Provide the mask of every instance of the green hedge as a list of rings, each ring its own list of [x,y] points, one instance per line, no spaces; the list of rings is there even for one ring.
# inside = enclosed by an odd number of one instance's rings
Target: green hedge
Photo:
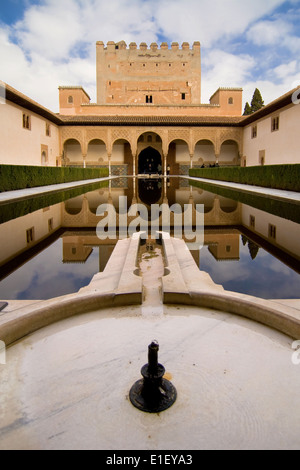
[[[300,224],[300,216],[299,205],[289,202],[285,202],[281,200],[268,197],[262,197],[252,193],[244,192],[227,187],[219,186],[199,180],[189,180],[190,186],[200,188],[204,190],[239,202],[277,216]]]
[[[76,181],[106,177],[110,174],[108,168],[81,168],[59,167],[24,166],[18,165],[0,165],[0,192],[28,188]]]
[[[294,191],[300,191],[300,164],[287,164],[285,165],[276,165],[247,167],[218,167],[214,168],[192,169],[189,170],[189,176],[224,181],[246,184],[271,188],[276,189],[280,189]]]

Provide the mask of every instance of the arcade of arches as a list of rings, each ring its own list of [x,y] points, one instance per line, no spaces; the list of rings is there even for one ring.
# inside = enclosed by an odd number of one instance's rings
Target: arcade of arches
[[[61,160],[63,166],[96,167],[109,167],[110,174],[118,176],[145,174],[167,174],[167,168],[170,167],[170,174],[177,175],[187,175],[189,168],[216,165],[225,166],[240,165],[240,156],[242,152],[242,135],[239,128],[219,128],[204,132],[200,129],[177,130],[173,129],[161,129],[144,132],[135,128],[119,129],[110,128],[97,130],[85,128],[79,129],[75,127],[62,129],[62,145]]]

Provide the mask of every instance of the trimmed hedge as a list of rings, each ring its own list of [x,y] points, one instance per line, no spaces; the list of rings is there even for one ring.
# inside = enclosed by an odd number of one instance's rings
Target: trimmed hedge
[[[219,186],[200,180],[189,180],[190,186],[200,188],[206,191],[214,193],[229,199],[231,199],[263,211],[300,224],[300,216],[299,205],[290,202],[286,202],[268,197],[262,197],[251,193],[239,191],[235,189]]]
[[[285,164],[283,165],[273,165],[249,167],[224,167],[193,169],[189,169],[189,176],[196,177],[245,184],[266,187],[276,189],[280,189],[300,192],[300,164]]]
[[[25,166],[19,165],[0,165],[0,192],[27,188],[43,186],[83,180],[100,178],[109,176],[109,172],[108,168],[82,168],[60,167]]]

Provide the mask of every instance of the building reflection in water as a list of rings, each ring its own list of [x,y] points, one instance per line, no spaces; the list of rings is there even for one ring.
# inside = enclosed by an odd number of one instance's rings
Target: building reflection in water
[[[146,205],[149,211],[151,204],[178,204],[183,208],[185,204],[192,204],[195,211],[196,204],[203,204],[205,226],[204,241],[206,253],[198,250],[191,252],[198,266],[209,271],[208,263],[226,261],[227,269],[231,269],[229,263],[239,262],[242,250],[244,255],[246,250],[250,261],[254,262],[260,255],[260,248],[291,268],[295,273],[299,273],[300,254],[299,250],[300,225],[291,221],[202,189],[191,187],[186,179],[149,179],[127,178],[112,181],[107,189],[101,188],[26,215],[0,225],[0,274],[2,281],[0,285],[0,298],[9,298],[8,292],[4,295],[7,276],[12,275],[31,259],[36,257],[57,239],[62,241],[59,265],[50,277],[55,277],[61,270],[61,264],[91,264],[91,273],[85,273],[84,281],[95,274],[95,250],[98,261],[96,270],[103,271],[117,241],[117,240],[100,240],[96,234],[96,226],[100,219],[96,214],[98,206],[106,203],[113,204],[116,210],[117,225],[119,220],[119,196],[126,196],[128,207],[132,204],[139,203]],[[224,270],[219,266],[218,270],[220,274]],[[35,276],[40,275],[35,270]],[[93,262],[90,260],[93,253]]]

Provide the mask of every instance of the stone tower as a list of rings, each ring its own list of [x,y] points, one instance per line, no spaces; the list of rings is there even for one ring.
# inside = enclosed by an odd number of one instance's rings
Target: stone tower
[[[184,42],[180,48],[178,43],[173,42],[170,49],[167,43],[162,43],[159,49],[158,44],[152,43],[149,48],[146,43],[141,43],[138,49],[136,43],[130,43],[129,49],[124,41],[116,43],[112,41],[108,42],[106,47],[100,40],[97,44],[97,105],[107,104],[124,105],[160,105],[169,106],[199,105],[201,101],[201,66],[200,43],[195,41],[191,49],[189,43]]]

